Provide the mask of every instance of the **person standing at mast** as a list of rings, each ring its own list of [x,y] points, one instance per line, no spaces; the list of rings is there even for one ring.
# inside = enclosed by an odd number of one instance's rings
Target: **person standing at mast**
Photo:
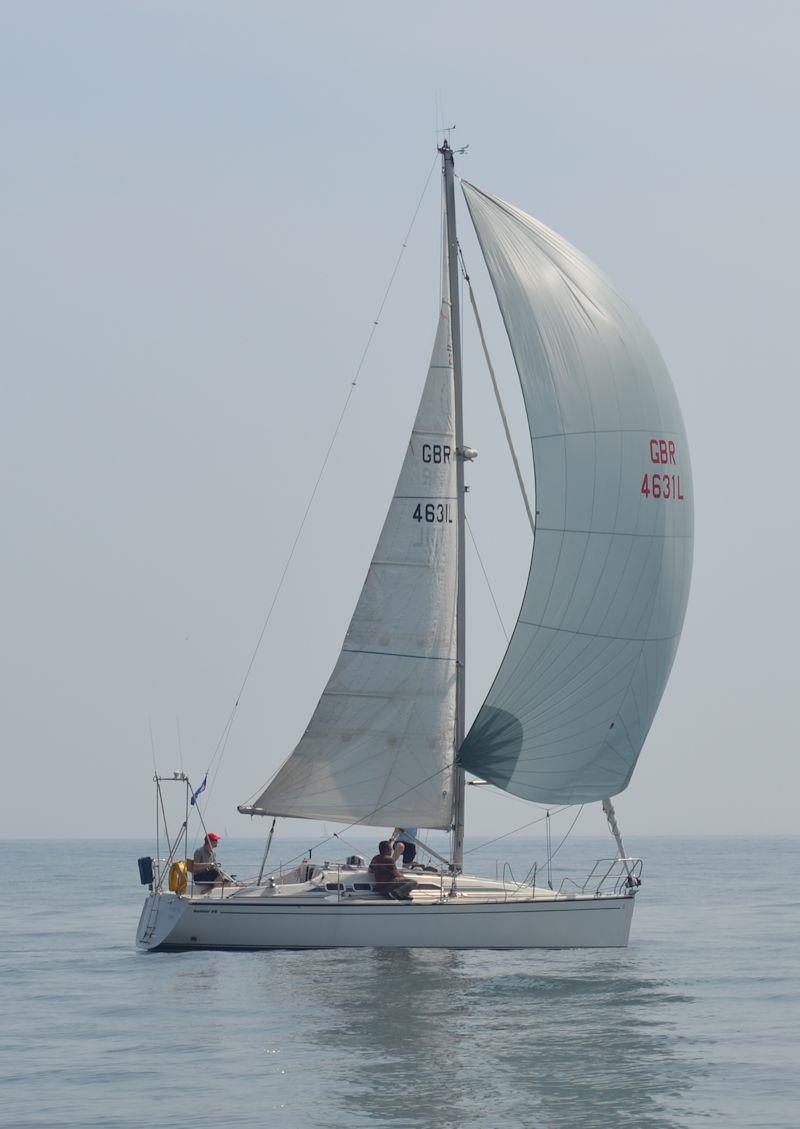
[[[409,868],[416,858],[416,845],[415,841],[419,830],[415,828],[395,828],[390,841],[394,849],[394,859],[396,863],[402,854],[402,865]]]

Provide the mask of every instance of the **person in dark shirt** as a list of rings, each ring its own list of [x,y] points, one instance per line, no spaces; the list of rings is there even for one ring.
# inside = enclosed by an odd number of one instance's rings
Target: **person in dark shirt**
[[[412,901],[410,893],[417,885],[416,880],[401,877],[396,867],[391,844],[387,841],[380,841],[379,846],[379,854],[373,857],[369,866],[369,871],[373,878],[373,887],[376,892],[395,900],[408,902]]]

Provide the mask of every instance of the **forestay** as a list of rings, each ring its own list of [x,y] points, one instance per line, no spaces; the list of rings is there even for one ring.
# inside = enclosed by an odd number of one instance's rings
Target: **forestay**
[[[689,456],[679,407],[663,359],[639,318],[595,265],[553,231],[514,207],[462,181],[466,199],[499,302],[521,382],[533,446],[536,518],[531,568],[519,618],[494,683],[459,754],[463,766],[513,794],[542,803],[573,803],[602,799],[626,788],[660,700],[676,651],[687,600],[691,568],[693,521]]]
[[[262,795],[244,812],[382,825],[405,825],[446,828],[451,820],[455,706],[456,484],[453,388],[449,302],[443,302],[430,367],[410,441],[392,502],[338,661],[302,739]]]

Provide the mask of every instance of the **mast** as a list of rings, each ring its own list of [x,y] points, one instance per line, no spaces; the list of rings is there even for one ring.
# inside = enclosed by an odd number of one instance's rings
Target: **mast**
[[[446,139],[441,147],[445,193],[447,259],[451,316],[451,335],[453,360],[457,493],[457,585],[456,608],[456,714],[454,738],[454,755],[457,755],[465,736],[465,511],[462,375],[457,236],[456,228],[453,151]],[[465,772],[456,764],[453,782],[453,845],[452,868],[454,872],[461,872],[463,865],[464,814],[465,802]]]

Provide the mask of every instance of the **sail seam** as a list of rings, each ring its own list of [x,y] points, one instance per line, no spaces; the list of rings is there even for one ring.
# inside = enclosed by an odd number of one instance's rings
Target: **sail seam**
[[[544,653],[549,650],[552,644],[558,637],[559,633],[566,636],[574,637],[581,636],[590,640],[593,638],[607,640],[609,645],[615,642],[632,642],[641,644],[640,656],[646,642],[654,642],[659,640],[649,640],[645,637],[628,637],[620,636],[615,634],[611,635],[606,633],[591,633],[573,629],[550,627],[530,621],[519,619],[517,624],[524,623],[529,626],[538,627],[545,627],[546,630],[551,630],[553,634],[550,641],[545,648],[545,652],[540,656],[539,663],[544,659]],[[610,539],[609,542],[603,567],[594,589],[595,595],[599,588],[605,572],[612,543]],[[625,565],[626,570],[633,551],[634,539],[638,534],[620,534],[631,538]],[[559,562],[564,548],[564,533],[567,531],[557,528],[550,530],[560,536],[559,557]],[[548,594],[546,606],[549,606],[556,580],[555,570],[551,583],[550,590]],[[625,569],[618,580],[614,595],[614,600],[622,583]],[[559,432],[554,435],[554,438],[565,440],[565,432]],[[588,540],[581,559],[581,568],[588,548]],[[617,509],[617,516],[621,502],[621,490],[618,494]],[[570,594],[570,603],[574,594],[577,578]],[[581,621],[584,622],[589,613],[588,606]],[[522,655],[514,672],[518,669],[522,662]],[[619,430],[615,429],[609,433],[618,434]],[[594,437],[594,432],[584,432],[581,434],[590,434]],[[620,466],[619,474],[621,479],[622,471],[622,467]],[[588,642],[584,648],[584,652],[590,645]],[[614,749],[615,755],[619,757],[621,755]],[[531,568],[533,568],[533,557],[532,555]],[[534,544],[534,554],[535,556],[536,545]],[[604,619],[609,615],[608,610]],[[613,601],[613,599],[609,604],[609,609]],[[653,534],[653,537],[662,536]],[[508,685],[505,693],[508,694]],[[609,744],[609,749],[614,747]],[[616,535],[612,533],[610,537]],[[604,742],[605,746],[609,742]],[[591,606],[591,600],[588,605]]]
[[[548,694],[533,702],[530,707],[520,712],[520,720],[526,719],[534,723],[542,736],[555,730],[541,730],[541,726],[550,723],[564,714],[565,709],[575,708],[605,691],[611,684],[619,681],[638,661],[638,655],[632,659],[628,656],[626,647],[623,654],[618,654],[623,660],[621,665],[613,667],[610,674],[603,682],[597,682],[604,672],[604,668],[595,669],[580,683],[559,696],[560,690],[553,694]],[[596,710],[605,709],[608,703],[619,697],[619,691],[614,691],[579,714],[574,715],[573,721],[577,723]],[[569,682],[575,682],[581,675],[575,675]],[[603,648],[603,652],[609,648]]]
[[[545,527],[540,524],[536,526],[538,532],[551,532],[559,534],[563,533],[608,536],[671,540],[692,540],[692,534],[686,533],[660,533],[653,531],[640,533],[622,530],[584,529],[573,528]]]
[[[372,567],[406,567],[422,569],[426,569],[430,566],[427,561],[417,561],[385,560],[373,559],[372,563]]]
[[[593,638],[645,644],[646,643],[669,641],[680,636],[680,631],[670,635],[653,637],[643,636],[628,637],[619,635],[612,635],[601,633],[587,632],[569,629],[564,627],[558,627],[543,623],[536,623],[519,618],[518,623],[537,628]]]
[[[322,697],[338,697],[347,699],[360,698],[368,701],[383,700],[390,701],[394,700],[396,692],[394,690],[388,691],[362,691],[348,690],[340,691],[327,689],[322,692]],[[351,652],[354,653],[363,653],[361,652]]]
[[[395,657],[431,661],[455,662],[457,661],[454,657],[440,656],[432,656],[417,654],[412,654],[388,652],[383,652],[342,647],[342,653],[355,654],[364,654],[375,655],[385,657]]]
[[[540,434],[532,432],[532,438],[536,440],[549,439],[576,436],[643,434],[649,435],[653,433],[653,429],[631,428],[618,428],[616,429],[579,430]],[[685,439],[685,433],[677,431],[669,431],[659,427],[657,436],[673,435]]]
[[[533,712],[527,710],[525,716],[535,717],[540,709],[546,709],[555,704],[551,692],[552,683],[557,684],[564,674],[564,669],[560,667],[561,660],[569,654],[569,648],[572,641],[564,632],[561,641],[564,647],[553,657],[551,655],[548,669],[549,679],[544,679],[539,671],[544,668],[552,644],[560,639],[555,631],[552,638],[545,647],[531,670],[531,676],[537,687],[538,696],[533,707]],[[602,648],[594,654],[590,666],[573,675],[559,690],[563,689],[568,695],[576,693],[597,679],[599,671],[611,661],[616,661],[618,652],[611,656],[611,660],[606,659],[608,650],[614,650],[614,644],[619,641],[615,638],[607,638]],[[585,654],[592,645],[590,639],[584,645],[579,657]],[[502,698],[507,701],[512,685],[510,681]],[[584,678],[577,686],[570,688],[575,681]],[[567,658],[568,667],[572,665],[572,658]]]

